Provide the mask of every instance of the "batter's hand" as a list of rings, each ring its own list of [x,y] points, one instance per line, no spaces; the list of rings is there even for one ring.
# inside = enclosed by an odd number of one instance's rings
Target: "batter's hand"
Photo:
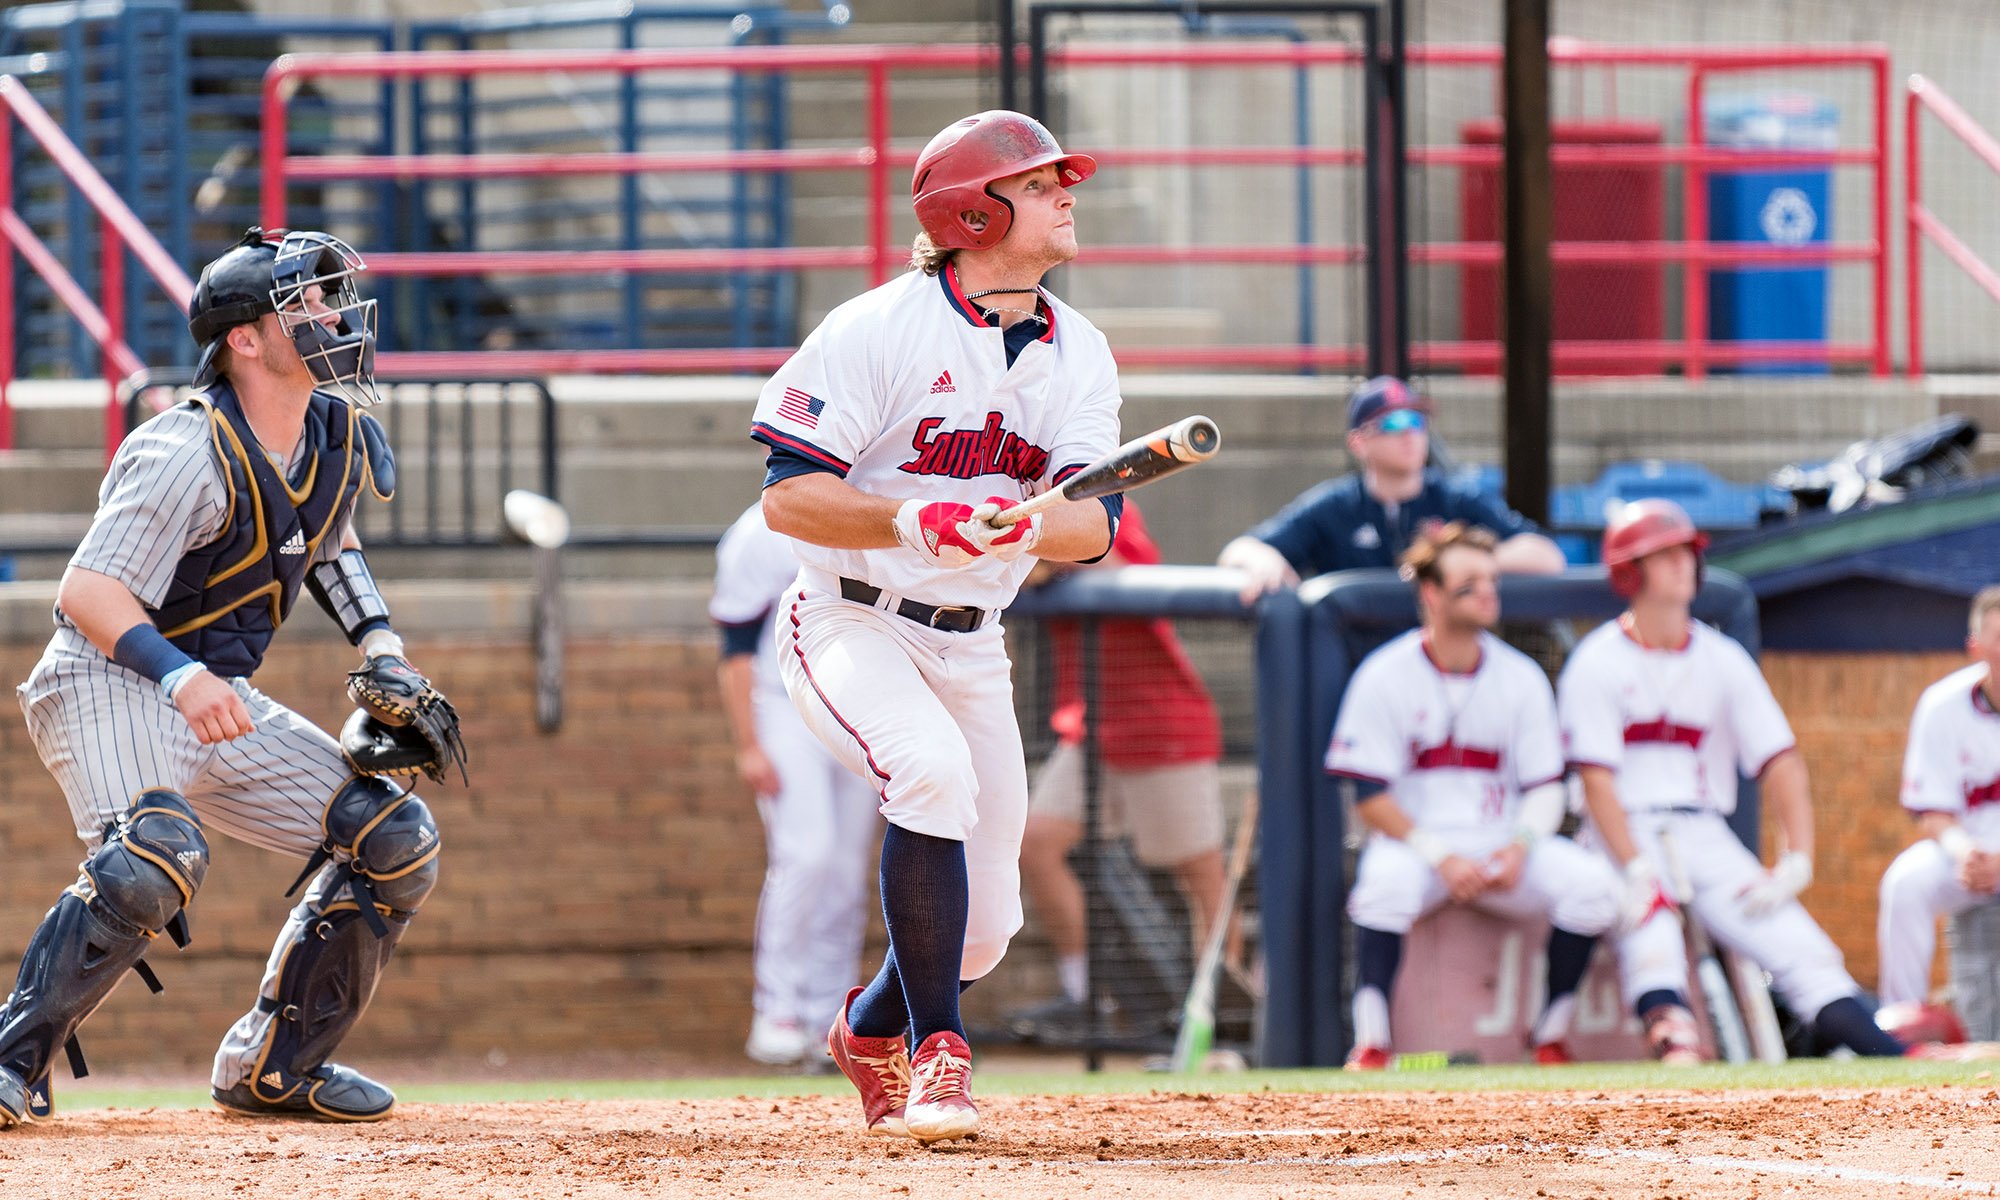
[[[1486,858],[1485,868],[1490,888],[1497,891],[1507,891],[1513,889],[1520,881],[1527,857],[1528,850],[1518,842],[1512,842]]]
[[[253,731],[254,727],[245,704],[228,682],[203,669],[194,672],[176,693],[173,701],[203,745],[210,745],[235,739]]]
[[[1454,901],[1462,903],[1469,902],[1479,897],[1489,887],[1489,879],[1486,871],[1479,863],[1459,855],[1448,855],[1437,864],[1437,869]]]
[[[1789,851],[1780,856],[1777,863],[1759,879],[1739,890],[1738,894],[1745,915],[1757,919],[1767,916],[1792,900],[1808,886],[1812,879],[1812,865],[1809,856],[1795,851]]]
[[[899,508],[894,524],[896,536],[902,545],[917,552],[935,565],[948,569],[964,568],[985,555],[985,549],[967,536],[963,527],[972,519],[973,507],[958,502],[909,499]]]
[[[1009,526],[993,524],[993,518],[1016,502],[1000,496],[992,496],[972,510],[971,518],[963,531],[987,553],[1000,560],[1011,562],[1030,550],[1039,539],[1040,527],[1039,515],[1031,515]]]
[[[778,773],[761,746],[754,743],[737,749],[735,759],[738,774],[753,790],[759,798],[774,797],[779,793],[780,781]]]

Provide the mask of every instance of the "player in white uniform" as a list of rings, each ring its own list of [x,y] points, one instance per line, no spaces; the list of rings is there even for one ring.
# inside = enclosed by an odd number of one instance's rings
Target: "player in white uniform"
[[[1390,998],[1405,936],[1419,919],[1449,901],[1511,916],[1534,915],[1550,919],[1546,1006],[1532,1035],[1536,1059],[1549,1064],[1571,1061],[1563,1043],[1597,936],[1615,924],[1620,883],[1600,859],[1555,833],[1565,810],[1564,763],[1552,689],[1537,664],[1490,633],[1500,614],[1495,537],[1481,528],[1454,523],[1420,533],[1403,557],[1403,570],[1416,587],[1424,624],[1372,652],[1355,671],[1342,702],[1325,769],[1355,783],[1357,816],[1371,829],[1348,900],[1358,963],[1350,1070],[1382,1069],[1390,1065]]]
[[[718,544],[715,588],[709,610],[723,636],[719,683],[735,742],[738,773],[753,790],[766,833],[767,867],[756,919],[752,1029],[745,1050],[750,1058],[776,1066],[804,1060],[816,1039],[816,1024],[838,1007],[859,967],[867,917],[867,855],[881,833],[871,788],[832,757],[802,722],[781,681],[774,637],[776,609],[799,572],[792,541],[769,530],[758,504],[740,516]]]
[[[193,398],[141,426],[120,446],[102,485],[99,511],[58,586],[55,635],[19,692],[31,738],[62,789],[87,856],[81,873],[36,929],[0,1022],[0,1128],[46,1111],[51,1056],[68,1044],[73,1072],[83,1074],[73,1034],[130,968],[154,982],[141,958],[165,931],[185,945],[183,911],[205,879],[210,831],[308,862],[295,887],[313,880],[277,939],[255,1002],[222,1040],[211,1077],[214,1100],[235,1113],[365,1121],[386,1116],[395,1100],[388,1088],[327,1058],[364,1011],[388,959],[436,879],[439,832],[423,802],[385,779],[362,775],[335,740],[248,682],[301,591],[310,591],[369,660],[359,675],[385,668],[416,683],[352,529],[352,511],[364,488],[385,499],[394,491],[393,459],[371,416],[374,300],[360,300],[353,281],[363,264],[346,245],[322,233],[255,230],[203,270],[190,306],[190,330],[201,347]]]
[[[836,308],[764,388],[752,434],[771,447],[762,508],[772,528],[795,538],[802,572],[779,616],[783,680],[809,727],[841,761],[872,784],[887,822],[879,876],[890,951],[873,983],[853,990],[829,1034],[829,1053],[861,1093],[868,1130],[930,1141],[971,1135],[978,1127],[958,998],[962,987],[993,969],[1022,922],[1018,864],[1028,785],[999,616],[1038,558],[1093,561],[1111,547],[1118,501],[1063,503],[1011,528],[989,523],[1000,507],[1046,490],[1118,446],[1117,369],[1101,333],[1039,285],[1044,273],[1076,255],[1071,188],[1095,172],[1091,158],[1065,154],[1043,126],[1019,114],[994,110],[959,121],[937,135],[919,157],[911,187],[921,233],[909,273]]]
[[[1902,778],[1901,803],[1915,817],[1925,837],[1895,858],[1882,879],[1878,923],[1881,1002],[1885,1005],[1924,1002],[1928,996],[1937,920],[1992,901],[2000,888],[2000,587],[1984,588],[1971,606],[1968,651],[1977,661],[1930,686],[1919,699],[1911,723]]]
[[[1567,661],[1557,689],[1569,760],[1581,778],[1595,838],[1625,874],[1627,930],[1619,946],[1623,985],[1656,1056],[1673,1063],[1699,1062],[1695,1025],[1686,1004],[1687,962],[1681,925],[1668,894],[1682,876],[1690,893],[1677,898],[1720,944],[1768,970],[1780,994],[1825,1045],[1843,1044],[1863,1055],[1901,1055],[1902,1044],[1876,1027],[1837,948],[1796,898],[1812,879],[1813,820],[1806,768],[1784,715],[1751,656],[1734,640],[1690,618],[1707,540],[1671,501],[1650,499],[1627,505],[1605,530],[1603,552],[1614,589],[1631,602],[1627,612],[1584,637]],[[1739,774],[1759,780],[1780,832],[1779,860],[1767,871],[1724,820],[1735,809]]]

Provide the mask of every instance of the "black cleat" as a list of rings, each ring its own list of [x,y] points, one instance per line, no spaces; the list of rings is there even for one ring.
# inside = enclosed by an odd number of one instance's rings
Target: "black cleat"
[[[212,1097],[219,1106],[233,1114],[256,1117],[297,1117],[327,1121],[364,1122],[384,1119],[394,1106],[395,1096],[389,1089],[354,1070],[334,1064],[325,1064],[303,1077],[272,1067],[253,1081],[245,1081],[227,1089],[212,1088]]]

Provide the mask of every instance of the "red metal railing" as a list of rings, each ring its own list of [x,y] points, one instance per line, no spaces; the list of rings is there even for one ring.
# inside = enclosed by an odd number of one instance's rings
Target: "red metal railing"
[[[0,75],[0,450],[13,447],[12,411],[6,396],[15,368],[13,254],[18,251],[100,348],[104,374],[110,388],[105,417],[107,455],[122,440],[124,426],[116,395],[121,381],[145,368],[125,340],[124,283],[125,256],[128,248],[165,292],[184,309],[194,290],[192,281],[16,77]],[[101,292],[104,307],[100,308],[13,208],[12,156],[14,128],[17,121],[48,154],[96,212],[100,221]]]
[[[1927,109],[1991,169],[2000,174],[2000,144],[1927,77],[1915,73],[1908,78],[1905,105],[1905,174],[1907,371],[1914,376],[1923,372],[1922,240],[1927,237],[1995,300],[2000,300],[2000,273],[1980,258],[1922,202],[1920,114]]]
[[[911,166],[915,152],[892,147],[888,115],[892,71],[971,71],[993,63],[989,47],[855,47],[513,54],[508,52],[389,53],[285,56],[272,65],[264,90],[264,221],[283,225],[286,186],[291,180],[456,179],[544,174],[617,174],[644,170],[863,171],[867,177],[867,244],[853,247],[607,251],[590,254],[513,251],[370,255],[370,266],[387,274],[864,268],[880,283],[904,253],[890,238],[897,187],[891,173]],[[1888,56],[1880,47],[1616,47],[1552,41],[1556,64],[1688,68],[1688,146],[1557,146],[1557,163],[1681,166],[1687,237],[1679,241],[1563,242],[1551,251],[1556,263],[1665,263],[1686,269],[1680,339],[1558,342],[1553,351],[1560,372],[1644,363],[1700,376],[1711,365],[1800,360],[1867,365],[1876,375],[1889,373],[1887,172]],[[862,74],[867,89],[865,144],[851,149],[622,154],[303,158],[286,155],[285,99],[304,78],[354,77],[412,79],[561,71],[642,72],[674,69]],[[1873,141],[1866,146],[1820,151],[1747,152],[1707,147],[1700,142],[1702,96],[1714,73],[1804,67],[1865,69],[1873,90]],[[1872,239],[1792,248],[1713,242],[1692,235],[1705,227],[1707,174],[1714,170],[1817,165],[1863,167],[1874,174]],[[1759,263],[1872,265],[1872,338],[1860,344],[1712,342],[1707,337],[1707,271]],[[384,371],[486,374],[528,371],[769,369],[787,357],[789,346],[751,349],[419,352],[383,356]],[[1070,46],[1052,53],[1052,64],[1071,69],[1174,65],[1193,68],[1354,64],[1358,52],[1343,45],[1218,44],[1159,46]],[[1255,265],[1362,264],[1370,258],[1365,245],[1088,245],[1085,259],[1097,265],[1212,264]],[[1360,345],[1277,345],[1126,349],[1120,361],[1133,366],[1357,367],[1364,357]],[[1090,149],[1105,166],[1359,165],[1359,148],[1225,147],[1110,150]],[[1435,341],[1415,345],[1412,356],[1425,368],[1491,368],[1500,362],[1497,342]],[[1497,242],[1428,242],[1409,248],[1413,264],[1497,264]],[[1411,62],[1427,66],[1498,69],[1499,49],[1486,46],[1418,46]],[[1499,146],[1412,147],[1410,164],[1461,167],[1499,164]]]

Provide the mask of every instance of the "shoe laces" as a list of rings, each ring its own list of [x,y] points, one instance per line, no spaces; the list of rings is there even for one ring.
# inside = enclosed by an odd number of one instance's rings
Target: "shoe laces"
[[[967,1078],[971,1065],[970,1057],[959,1057],[941,1046],[915,1067],[912,1084],[920,1095],[932,1098],[956,1094],[962,1095],[967,1093]]]
[[[868,1069],[892,1099],[905,1099],[911,1090],[912,1078],[910,1061],[906,1053],[899,1053],[883,1056],[874,1056],[855,1053],[849,1053],[849,1060]]]

